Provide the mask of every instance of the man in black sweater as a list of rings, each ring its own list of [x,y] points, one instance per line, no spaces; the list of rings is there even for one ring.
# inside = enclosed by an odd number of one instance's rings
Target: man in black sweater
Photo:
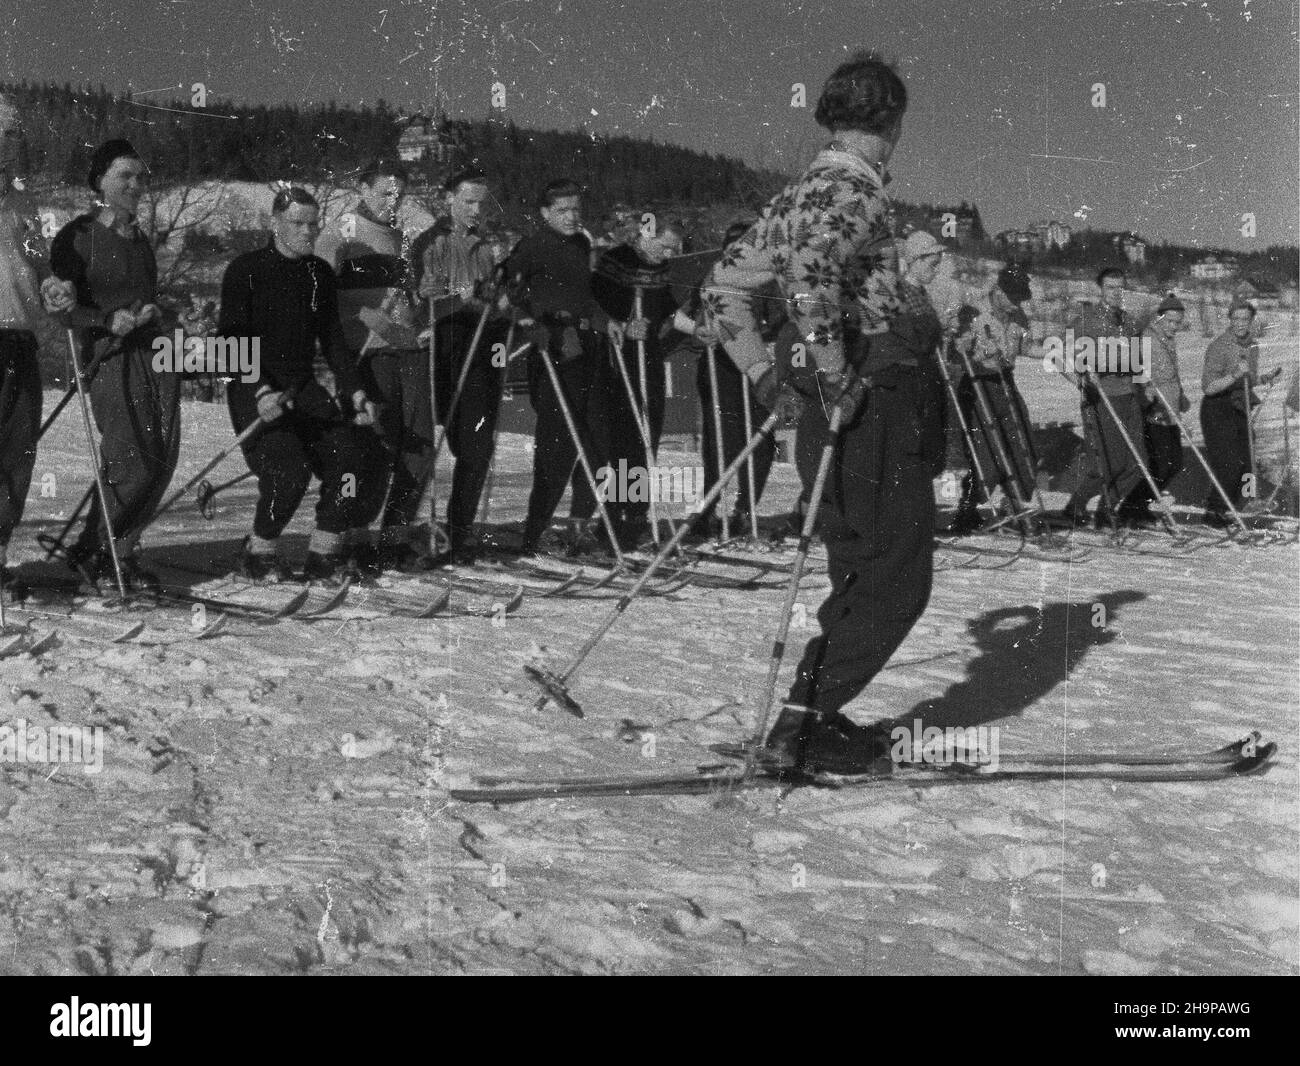
[[[260,417],[266,425],[242,447],[250,467],[258,477],[259,493],[253,528],[241,560],[241,571],[252,579],[292,576],[278,549],[279,538],[300,505],[313,473],[322,481],[304,572],[306,579],[333,580],[345,564],[366,565],[368,560],[346,559],[347,533],[371,524],[382,503],[384,456],[372,429],[378,410],[362,389],[341,331],[334,272],[312,253],[319,228],[317,201],[302,188],[288,187],[277,193],[272,209],[273,241],[261,250],[237,257],[223,277],[219,332],[225,338],[246,338],[260,356],[260,377],[256,382],[232,381],[227,392],[234,430],[240,433]],[[335,377],[337,401],[316,380],[313,367],[317,347]]]
[[[566,423],[541,354],[548,351],[577,429],[578,440],[587,458],[594,454],[588,409],[597,373],[604,335],[610,330],[621,344],[624,329],[601,309],[592,293],[591,244],[581,230],[581,187],[568,179],[548,183],[537,203],[544,225],[521,241],[505,265],[511,303],[520,310],[519,325],[527,329],[536,349],[529,363],[530,395],[537,417],[534,439],[533,482],[521,549],[526,555],[536,551],[562,497],[577,457],[575,442]]]

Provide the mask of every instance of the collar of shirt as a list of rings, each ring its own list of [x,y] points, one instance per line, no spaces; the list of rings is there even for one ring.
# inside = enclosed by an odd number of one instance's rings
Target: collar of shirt
[[[832,140],[823,151],[828,154],[832,154],[844,159],[852,160],[855,166],[865,171],[868,176],[882,189],[890,183],[892,179],[884,165],[868,159],[864,154],[856,149],[837,140]]]
[[[384,220],[377,217],[371,210],[363,198],[359,200],[353,211],[359,216],[377,225],[389,228],[396,228],[394,220]]]

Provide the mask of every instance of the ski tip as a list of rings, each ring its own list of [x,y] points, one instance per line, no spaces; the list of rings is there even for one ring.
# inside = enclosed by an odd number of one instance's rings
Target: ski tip
[[[229,622],[229,616],[223,613],[218,616],[216,620],[206,626],[203,630],[196,634],[196,639],[201,640],[206,640],[222,634]]]
[[[111,639],[111,643],[127,643],[133,640],[142,634],[146,627],[145,622],[141,621],[130,627],[122,633]]]
[[[1269,742],[1255,748],[1253,754],[1245,755],[1230,766],[1231,773],[1235,776],[1242,776],[1265,772],[1271,766],[1271,762],[1278,749],[1277,742]]]
[[[311,590],[304,588],[289,601],[277,610],[268,616],[269,620],[279,620],[295,614],[307,603]]]

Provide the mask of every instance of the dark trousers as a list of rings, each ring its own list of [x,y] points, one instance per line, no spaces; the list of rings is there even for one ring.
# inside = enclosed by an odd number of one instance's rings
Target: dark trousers
[[[1002,375],[981,375],[974,379],[964,376],[957,386],[957,396],[963,417],[970,429],[976,456],[971,459],[971,469],[963,483],[961,509],[973,509],[977,503],[988,499],[993,488],[1000,484],[1014,502],[1014,490],[1026,504],[1032,503],[1036,484],[1036,464],[1031,440],[1028,434],[1028,416],[1023,399],[1010,374]],[[975,393],[976,382],[986,399],[992,415],[991,425],[984,417]],[[976,457],[985,482],[984,486],[976,484]],[[1006,466],[997,459],[997,444],[1006,458]]]
[[[386,464],[382,446],[372,428],[355,426],[340,413],[323,388],[311,382],[297,393],[293,408],[255,434],[242,448],[249,466],[258,479],[259,495],[254,518],[253,533],[266,541],[279,537],[300,506],[314,474],[321,482],[314,523],[321,532],[339,534],[371,524],[380,509],[385,485]],[[257,418],[255,387],[234,381],[228,389],[228,402],[235,433],[243,432]]]
[[[1234,387],[1229,393],[1203,397],[1200,410],[1200,421],[1205,447],[1206,458],[1220,484],[1231,500],[1234,508],[1241,507],[1246,476],[1251,473],[1249,427],[1239,390]],[[1205,509],[1218,514],[1226,514],[1227,509],[1218,492],[1211,486]]]
[[[540,353],[530,354],[529,373],[530,398],[536,414],[533,455],[533,480],[524,532],[525,544],[534,544],[548,527],[573,473],[577,452]],[[591,401],[600,366],[602,335],[589,331],[578,331],[582,353],[573,359],[560,363],[553,352],[551,359],[577,430],[579,442],[589,459],[597,450],[591,434]]]
[[[1083,477],[1071,496],[1068,507],[1075,512],[1082,512],[1091,498],[1102,493],[1104,510],[1115,508],[1145,480],[1141,468],[1102,400],[1095,404],[1085,401],[1081,407],[1085,441],[1090,460]],[[1134,393],[1106,396],[1144,462],[1144,423],[1139,397]]]
[[[637,421],[641,416],[641,406],[639,365],[635,341],[626,343],[623,350],[623,366],[629,376],[636,405],[632,406],[627,387],[608,341],[603,341],[587,410],[593,450],[590,457],[593,473],[605,466],[616,472],[622,459],[629,469],[646,467],[645,445]],[[646,367],[649,428],[653,454],[657,453],[664,422],[666,402],[666,374],[663,360],[648,352]],[[634,538],[647,520],[649,502],[641,499],[634,502],[617,499],[611,495],[605,502],[618,536],[621,528]],[[589,520],[596,512],[595,501],[585,474],[580,466],[575,466],[570,479],[571,495],[570,517]]]
[[[439,423],[445,427],[446,447],[455,460],[447,517],[451,544],[458,547],[471,531],[491,461],[502,388],[502,369],[492,365],[493,346],[505,341],[505,329],[489,322],[481,337],[454,413],[449,410],[479,317],[469,312],[450,316],[439,323],[436,344],[435,382]],[[384,528],[407,527],[416,520],[420,502],[434,472],[433,465],[433,427],[429,391],[429,350],[381,351],[370,362],[370,375],[378,398],[384,405],[380,420],[383,442],[391,459],[392,485],[382,522]]]
[[[939,382],[917,371],[895,368],[877,372],[856,420],[841,435],[821,506],[821,530],[828,553],[832,590],[817,612],[822,633],[806,645],[788,700],[826,713],[837,712],[857,696],[885,665],[926,609],[932,585],[934,538],[934,503],[932,482],[944,463],[943,395]],[[828,424],[819,404],[809,402],[800,423],[797,461],[806,484],[813,484]]]
[[[1158,488],[1163,492],[1183,468],[1182,434],[1178,427],[1147,421],[1144,427],[1144,438],[1150,473]],[[1142,512],[1153,498],[1149,485],[1143,478],[1125,500],[1122,509],[1126,512]]]
[[[458,380],[466,359],[479,316],[466,310],[439,322],[437,343],[439,352],[451,352],[452,358],[445,361],[440,357],[437,368],[438,417],[446,432],[446,446],[455,460],[451,491],[447,506],[447,522],[451,545],[456,548],[471,533],[492,459],[504,377],[504,369],[493,365],[493,350],[499,344],[503,352],[507,333],[505,324],[488,321],[477,347],[454,413],[448,414]]]
[[[89,386],[91,408],[101,437],[100,452],[111,525],[119,553],[130,554],[137,545],[140,536],[166,492],[177,465],[180,442],[180,374],[155,372],[152,368],[153,348],[137,345],[117,353],[100,365]],[[107,535],[97,492],[76,548],[79,552],[107,551]],[[84,346],[82,352],[83,368],[88,358]]]
[[[379,423],[381,440],[388,462],[386,471],[392,480],[381,524],[385,529],[407,527],[414,522],[424,492],[429,482],[433,449],[432,417],[429,386],[429,354],[427,350],[388,350],[377,352],[369,361],[371,396],[382,405]]]
[[[37,357],[38,346],[34,335],[26,331],[0,330],[0,547],[7,546],[14,530],[21,521],[35,463],[37,439],[42,411],[42,393]]]
[[[742,375],[730,358],[720,351],[715,358],[722,437],[723,460],[728,466],[748,442],[745,427]],[[719,478],[717,438],[714,416],[714,401],[706,356],[701,356],[697,368],[696,384],[701,406],[702,428],[702,455],[705,474],[705,492],[712,488]],[[753,453],[755,494],[757,498],[753,506],[761,499],[774,459],[776,448],[774,437],[769,434]],[[748,514],[751,508],[747,470],[743,465],[733,483],[737,488],[735,511],[739,514]],[[751,389],[750,402],[750,419],[754,432],[763,425],[772,412],[754,400]],[[703,518],[709,517],[716,508],[712,507],[700,511]]]

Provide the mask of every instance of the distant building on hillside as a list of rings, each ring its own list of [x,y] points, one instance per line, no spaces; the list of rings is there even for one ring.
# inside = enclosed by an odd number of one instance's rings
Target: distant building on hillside
[[[1222,280],[1235,276],[1239,268],[1239,263],[1237,259],[1231,256],[1217,257],[1213,255],[1208,255],[1191,266],[1190,271],[1192,278],[1203,281],[1213,281]]]
[[[994,239],[996,245],[1008,254],[1024,254],[1033,252],[1041,249],[1037,236],[1031,231],[1010,229],[998,233]]]
[[[993,240],[1006,254],[1021,255],[1047,251],[1054,248],[1063,249],[1070,243],[1072,232],[1069,226],[1053,219],[1036,221],[1023,229],[1008,229],[997,234]]]
[[[1053,219],[1034,222],[1028,227],[1028,231],[1033,235],[1039,247],[1045,250],[1056,248],[1063,249],[1069,244],[1072,233],[1070,226]]]
[[[1147,243],[1135,233],[1129,233],[1118,236],[1115,240],[1116,244],[1126,257],[1130,264],[1137,265],[1145,265]]]
[[[440,120],[421,115],[412,117],[399,137],[397,147],[399,158],[405,162],[446,164],[452,160],[457,145]]]

